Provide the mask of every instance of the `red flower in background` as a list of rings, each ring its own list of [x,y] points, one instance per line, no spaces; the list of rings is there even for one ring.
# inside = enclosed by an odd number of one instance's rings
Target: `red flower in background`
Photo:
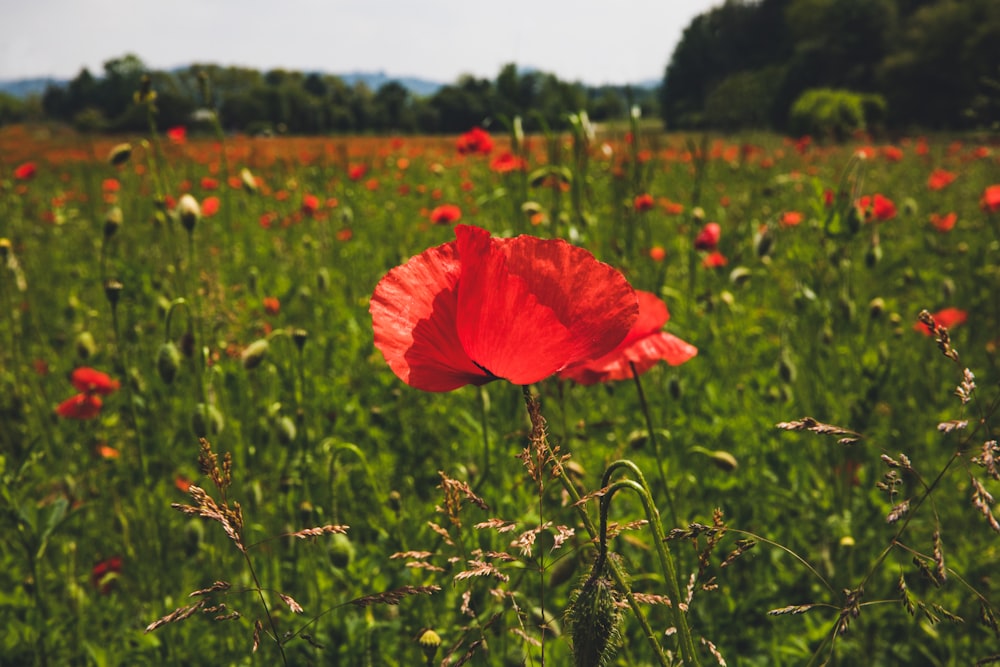
[[[29,180],[34,177],[37,171],[37,165],[33,162],[25,162],[15,168],[13,174],[15,179],[20,180]]]
[[[655,203],[652,195],[646,193],[637,195],[634,199],[633,205],[635,212],[645,212],[653,209]]]
[[[721,226],[714,222],[711,222],[706,224],[695,240],[695,248],[699,250],[714,250],[717,246],[721,237]]]
[[[200,184],[201,188],[207,190],[217,190],[219,187],[219,183],[218,179],[209,176],[201,177]]]
[[[868,195],[863,196],[858,200],[857,205],[865,221],[871,221],[873,220],[881,222],[889,220],[895,217],[897,211],[894,202],[880,194],[875,194],[873,197]]]
[[[91,394],[109,395],[115,391],[120,387],[119,381],[112,378],[104,373],[88,367],[82,367],[74,370],[71,375],[71,382],[78,391]]]
[[[780,223],[783,226],[796,226],[800,224],[804,218],[803,213],[796,211],[786,211],[782,216]]]
[[[367,167],[362,164],[351,164],[348,169],[348,178],[353,181],[358,181],[366,175],[367,171]]]
[[[166,133],[167,138],[174,144],[183,144],[186,142],[187,132],[186,128],[182,126],[175,126],[167,130]]]
[[[989,213],[995,213],[1000,212],[1000,184],[988,186],[985,190],[980,201],[980,205],[983,210]]]
[[[943,189],[949,185],[957,178],[957,174],[948,171],[943,169],[934,169],[928,178],[927,185],[928,189],[934,191],[938,191]]]
[[[462,215],[461,210],[458,206],[451,204],[445,204],[435,208],[430,212],[429,217],[432,223],[440,225],[447,225],[452,224],[460,220]]]
[[[117,576],[122,572],[123,566],[123,559],[119,556],[114,556],[98,562],[93,566],[91,574],[91,580],[94,587],[103,595],[109,594],[114,587]]]
[[[476,127],[461,135],[457,140],[456,147],[459,154],[464,155],[476,154],[487,155],[493,150],[493,141],[491,136],[484,130],[478,127]]]
[[[456,226],[456,240],[427,250],[390,271],[377,285],[370,303],[375,343],[396,375],[410,386],[427,391],[449,391],[468,384],[480,385],[501,378],[520,385],[535,383],[573,364],[606,354],[623,340],[639,314],[635,292],[618,271],[596,260],[588,251],[561,240],[545,240],[525,235],[510,239],[492,238],[487,230],[465,225]]]
[[[318,211],[320,207],[319,199],[316,195],[308,194],[304,194],[302,198],[302,203],[301,208],[303,212],[314,216]]]
[[[703,258],[702,266],[706,268],[718,268],[726,266],[728,263],[728,259],[721,253],[716,250]]]
[[[931,224],[935,227],[938,232],[945,233],[953,229],[957,221],[957,213],[953,212],[942,215],[937,213],[931,213],[929,217]]]
[[[661,329],[670,318],[666,304],[654,294],[636,290],[639,308],[639,315],[626,337],[615,349],[599,358],[577,364],[565,369],[558,374],[560,378],[572,380],[580,384],[587,385],[602,382],[625,380],[633,377],[633,365],[636,374],[643,374],[662,360],[673,366],[686,362],[697,354],[697,348]]]
[[[490,164],[490,169],[498,173],[506,173],[525,170],[527,166],[523,159],[514,155],[509,152],[504,152],[492,160]]]
[[[262,300],[262,304],[266,313],[269,315],[277,315],[280,311],[280,300],[276,297],[264,297]]]
[[[80,393],[64,401],[57,406],[56,413],[61,417],[68,419],[87,420],[92,419],[99,415],[102,407],[102,401],[99,396],[89,393]]]
[[[967,318],[967,312],[963,310],[953,307],[948,307],[931,314],[936,325],[950,329],[966,322]],[[921,322],[917,322],[914,326],[914,330],[918,331],[928,336],[932,335],[932,330]]]
[[[204,217],[212,217],[217,213],[220,207],[220,201],[218,197],[214,196],[211,196],[204,199],[201,204],[201,212]]]

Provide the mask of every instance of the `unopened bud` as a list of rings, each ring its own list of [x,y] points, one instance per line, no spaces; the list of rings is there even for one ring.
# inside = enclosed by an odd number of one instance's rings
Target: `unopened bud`
[[[110,151],[108,155],[108,162],[113,166],[119,166],[126,163],[130,159],[133,149],[130,143],[121,143],[114,146]]]
[[[105,239],[111,238],[117,231],[123,222],[123,214],[121,208],[117,206],[115,206],[108,210],[105,218],[103,231]]]
[[[300,329],[295,329],[292,333],[292,339],[294,343],[299,351],[301,353],[306,342],[308,338],[308,332],[304,329],[298,328]]]
[[[224,426],[224,421],[221,413],[214,405],[202,403],[199,403],[192,414],[191,423],[193,432],[197,438],[206,438],[214,436],[221,432]]]
[[[195,197],[186,193],[180,197],[176,209],[181,222],[184,227],[188,232],[192,232],[195,226],[200,219],[201,215],[201,209],[199,204]]]
[[[431,664],[442,642],[440,637],[433,629],[427,629],[422,633],[418,639],[418,643],[423,651],[427,664]]]
[[[84,360],[88,359],[96,353],[96,344],[93,335],[88,331],[83,331],[76,335],[75,343],[75,347],[77,355],[80,360]]]
[[[240,178],[244,191],[250,194],[256,194],[258,191],[257,181],[251,171],[247,168],[243,168],[240,173]]]
[[[265,339],[258,339],[246,347],[241,354],[241,359],[243,367],[248,370],[256,368],[263,360],[269,348],[269,342]]]
[[[106,297],[113,308],[115,307],[120,299],[120,296],[123,289],[123,284],[117,280],[109,280],[105,282],[104,288]]]
[[[869,304],[869,314],[872,319],[880,319],[884,312],[885,308],[885,303],[884,299],[880,297],[875,297]]]
[[[705,218],[705,210],[701,207],[694,207],[691,211],[691,215],[692,219],[698,222],[703,222]]]
[[[11,242],[8,238],[4,237],[0,239],[0,260],[2,260],[6,263],[7,262],[12,250],[12,246]]]
[[[166,342],[159,348],[156,361],[157,371],[161,379],[167,384],[172,383],[175,378],[180,366],[181,358],[181,354],[177,345],[172,342]]]

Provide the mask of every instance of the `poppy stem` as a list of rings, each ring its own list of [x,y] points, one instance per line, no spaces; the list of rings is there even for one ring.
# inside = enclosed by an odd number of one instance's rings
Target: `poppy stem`
[[[482,468],[479,479],[476,484],[474,490],[477,494],[485,483],[491,472],[491,442],[488,423],[488,416],[490,404],[489,396],[484,386],[479,386],[480,418],[480,424],[483,441],[483,455]]]
[[[599,532],[581,500],[580,493],[569,478],[564,466],[560,465],[548,441],[545,428],[545,421],[540,411],[539,402],[533,397],[529,386],[523,384],[522,391],[531,422],[533,433],[540,433],[541,443],[553,465],[553,470],[572,501],[572,506],[576,507],[585,528],[592,539],[598,537]],[[654,652],[661,667],[667,667],[671,664],[633,593],[621,566],[615,560],[608,560],[609,569],[617,585],[622,591],[646,638]]]
[[[679,526],[678,518],[676,513],[671,491],[667,481],[659,445],[659,441],[655,433],[649,407],[641,383],[640,378],[634,363],[630,361],[629,364],[637,391],[641,409],[645,418],[648,436],[649,440],[652,442],[661,484],[665,495],[672,525]]]

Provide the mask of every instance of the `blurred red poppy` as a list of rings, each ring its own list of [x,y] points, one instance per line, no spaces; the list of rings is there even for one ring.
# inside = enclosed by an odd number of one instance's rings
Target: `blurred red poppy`
[[[64,401],[57,406],[56,413],[61,417],[68,419],[87,420],[92,419],[99,415],[102,407],[102,403],[101,398],[97,395],[89,393],[80,393]]]
[[[721,226],[714,222],[708,222],[695,239],[695,248],[701,250],[714,250],[717,246],[721,237]]]
[[[943,215],[936,213],[931,213],[929,217],[931,224],[935,227],[938,232],[944,233],[953,229],[957,221],[957,213],[951,212]]]
[[[276,297],[264,297],[262,300],[262,304],[266,313],[270,315],[277,315],[280,311],[280,300]]]
[[[492,160],[490,164],[490,169],[498,173],[507,173],[526,169],[526,165],[523,159],[514,155],[509,152],[504,152]]]
[[[464,155],[476,154],[487,155],[493,150],[493,141],[491,136],[484,130],[478,127],[476,127],[461,135],[457,140],[456,147],[459,154]]]
[[[206,176],[201,178],[200,184],[202,189],[209,190],[217,190],[219,186],[219,181],[215,178]]]
[[[508,239],[492,238],[486,230],[466,225],[456,226],[456,240],[427,250],[390,271],[377,285],[370,303],[375,343],[396,375],[410,386],[427,391],[449,391],[468,384],[480,385],[501,378],[520,385],[535,383],[575,363],[604,355],[624,339],[639,313],[634,290],[617,270],[596,260],[588,251],[563,241],[524,236]]]
[[[220,207],[220,202],[219,197],[211,196],[204,199],[201,204],[201,212],[204,217],[210,217],[216,214]]]
[[[662,360],[674,366],[684,363],[697,354],[697,348],[661,329],[670,318],[666,304],[653,293],[636,290],[639,308],[639,315],[626,337],[615,349],[601,357],[568,367],[559,373],[559,378],[572,380],[580,384],[589,385],[599,382],[626,380],[633,376],[633,365],[636,374],[643,374]]]
[[[722,253],[715,251],[706,256],[703,260],[702,265],[706,268],[718,268],[726,266],[728,264],[728,260]]]
[[[93,566],[91,574],[91,580],[94,587],[103,595],[109,594],[114,587],[117,576],[122,572],[123,566],[123,559],[119,556],[113,556],[97,563]]]
[[[15,179],[20,180],[29,180],[34,177],[37,171],[37,165],[33,162],[25,162],[15,168],[13,174]]]
[[[637,195],[634,199],[633,204],[635,212],[645,212],[651,210],[654,206],[654,201],[653,196],[647,193]]]
[[[928,189],[934,191],[938,191],[943,189],[949,185],[957,178],[957,174],[939,168],[932,171],[932,172],[928,178],[927,185]]]
[[[666,250],[661,246],[654,246],[649,249],[649,257],[654,261],[658,262],[662,262],[666,257]]]
[[[187,134],[186,128],[182,126],[177,126],[167,129],[166,134],[167,138],[174,144],[181,144],[185,143]]]
[[[953,307],[948,307],[931,314],[936,325],[950,329],[966,322],[967,318],[967,312],[963,310]],[[933,334],[932,330],[921,322],[916,322],[913,329],[929,336]]]
[[[988,186],[985,190],[980,201],[980,205],[983,210],[989,213],[995,213],[1000,212],[1000,184]]]
[[[873,196],[866,195],[859,198],[857,205],[865,221],[870,221],[874,220],[880,222],[889,220],[895,217],[897,211],[894,202],[880,194],[876,194]]]
[[[81,392],[93,394],[109,395],[115,391],[120,387],[119,381],[112,378],[104,373],[88,367],[81,367],[74,370],[71,375],[71,382],[76,389]]]
[[[435,208],[430,212],[429,217],[432,223],[440,225],[446,225],[454,223],[461,219],[461,210],[458,206],[451,204],[445,204]]]
[[[787,211],[783,214],[780,222],[782,226],[796,226],[800,224],[804,218],[803,214],[797,211]]]
[[[348,169],[348,179],[355,181],[359,180],[365,176],[367,172],[367,167],[362,164],[351,164]]]
[[[304,194],[302,198],[302,203],[301,207],[302,211],[309,214],[313,214],[317,213],[320,207],[320,202],[318,196],[311,194]]]

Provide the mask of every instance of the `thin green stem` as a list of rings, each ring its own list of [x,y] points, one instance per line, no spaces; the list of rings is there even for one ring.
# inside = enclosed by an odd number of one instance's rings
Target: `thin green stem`
[[[649,406],[635,364],[630,361],[629,363],[639,400],[641,409],[645,418],[648,436],[649,440],[652,442],[662,489],[665,495],[672,525],[679,526],[678,518],[670,489],[667,480],[663,465],[663,458],[660,451],[659,442],[654,430]]]

